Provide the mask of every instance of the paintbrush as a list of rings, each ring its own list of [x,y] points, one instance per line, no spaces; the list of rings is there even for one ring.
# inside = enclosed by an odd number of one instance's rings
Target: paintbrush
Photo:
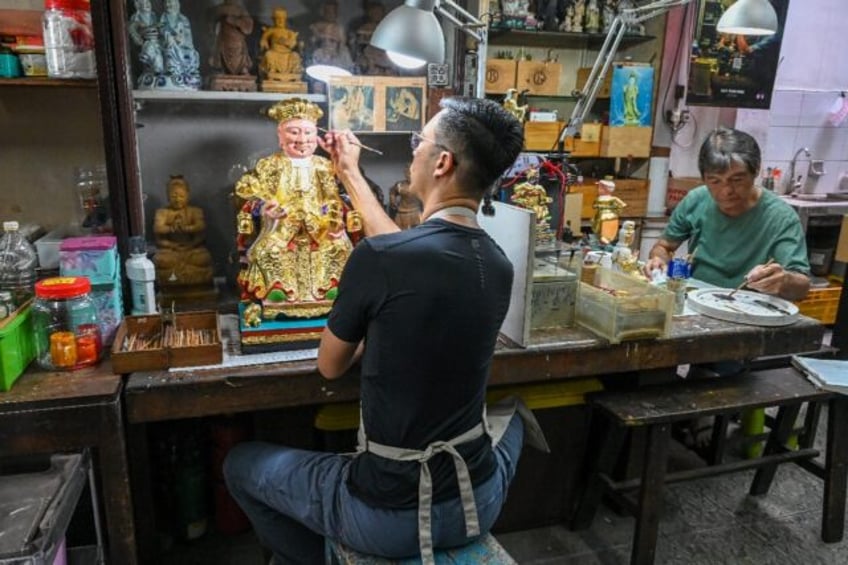
[[[740,284],[728,294],[723,296],[725,298],[729,300],[733,300],[733,295],[747,285],[748,281],[746,276]],[[768,266],[774,262],[774,258],[770,258],[763,266],[764,267]]]
[[[350,143],[359,147],[363,149],[374,153],[382,156],[383,152],[379,150],[363,144],[357,141],[349,140]],[[317,129],[324,133],[331,133],[331,131],[324,128],[318,127]]]

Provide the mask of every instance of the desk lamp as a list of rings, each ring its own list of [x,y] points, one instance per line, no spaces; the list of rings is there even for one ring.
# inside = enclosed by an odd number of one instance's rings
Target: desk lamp
[[[564,142],[567,137],[578,134],[585,118],[595,101],[597,93],[613,61],[614,56],[629,25],[639,23],[665,13],[672,8],[690,3],[693,0],[655,0],[644,5],[622,10],[614,19],[583,88],[577,96],[578,100],[568,121],[560,133],[556,145],[560,153],[564,153]],[[739,0],[723,13],[717,24],[717,30],[722,33],[749,35],[773,35],[778,29],[777,15],[768,0]]]
[[[434,13],[437,13],[450,21],[465,33],[477,41],[477,71],[475,93],[477,97],[484,97],[486,62],[487,40],[487,24],[458,5],[452,0],[405,0],[404,4],[391,11],[378,25],[371,38],[370,44],[386,51],[389,59],[399,66],[410,69],[420,67],[427,63],[443,63],[445,59],[445,39],[443,30]]]

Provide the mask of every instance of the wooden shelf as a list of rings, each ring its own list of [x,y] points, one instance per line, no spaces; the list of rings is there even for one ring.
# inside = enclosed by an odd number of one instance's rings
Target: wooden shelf
[[[42,77],[20,77],[16,78],[0,78],[0,87],[7,86],[44,87],[67,87],[90,88],[95,88],[97,84],[96,79],[62,79]]]
[[[596,34],[564,32],[535,31],[508,29],[489,29],[489,45],[509,45],[533,47],[549,47],[556,48],[579,47],[585,45],[592,47],[601,45],[607,36],[602,33]],[[645,35],[624,35],[619,48],[623,48],[654,40],[655,36]]]
[[[276,102],[284,99],[297,97],[304,98],[315,103],[327,103],[327,96],[323,94],[299,94],[264,92],[244,92],[200,90],[196,91],[188,90],[136,90],[132,91],[134,99],[155,102],[160,101],[165,102],[178,101],[215,102]]]

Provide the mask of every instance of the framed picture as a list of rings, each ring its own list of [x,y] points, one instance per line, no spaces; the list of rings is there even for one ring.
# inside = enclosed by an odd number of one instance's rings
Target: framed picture
[[[652,123],[652,105],[654,69],[651,65],[631,64],[624,64],[613,67],[610,91],[610,114],[609,123],[610,127],[627,126],[635,126],[650,127]]]
[[[769,109],[776,75],[789,0],[768,0],[778,16],[778,29],[775,34],[768,36],[751,36],[723,34],[718,32],[717,24],[722,14],[737,0],[702,0],[700,7],[692,49],[686,100],[688,105]]]
[[[335,130],[348,129],[361,132],[393,132],[420,131],[424,126],[427,106],[425,77],[352,76],[354,77],[338,77],[330,80],[328,89],[329,111],[329,128]]]

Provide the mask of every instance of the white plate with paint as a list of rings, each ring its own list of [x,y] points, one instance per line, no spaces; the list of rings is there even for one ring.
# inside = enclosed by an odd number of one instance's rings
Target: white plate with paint
[[[718,319],[739,323],[762,326],[782,326],[791,324],[798,318],[799,308],[794,304],[778,297],[755,292],[742,290],[738,291],[731,297],[726,298],[733,289],[707,288],[693,291],[688,294],[688,305],[695,311],[701,314]]]

